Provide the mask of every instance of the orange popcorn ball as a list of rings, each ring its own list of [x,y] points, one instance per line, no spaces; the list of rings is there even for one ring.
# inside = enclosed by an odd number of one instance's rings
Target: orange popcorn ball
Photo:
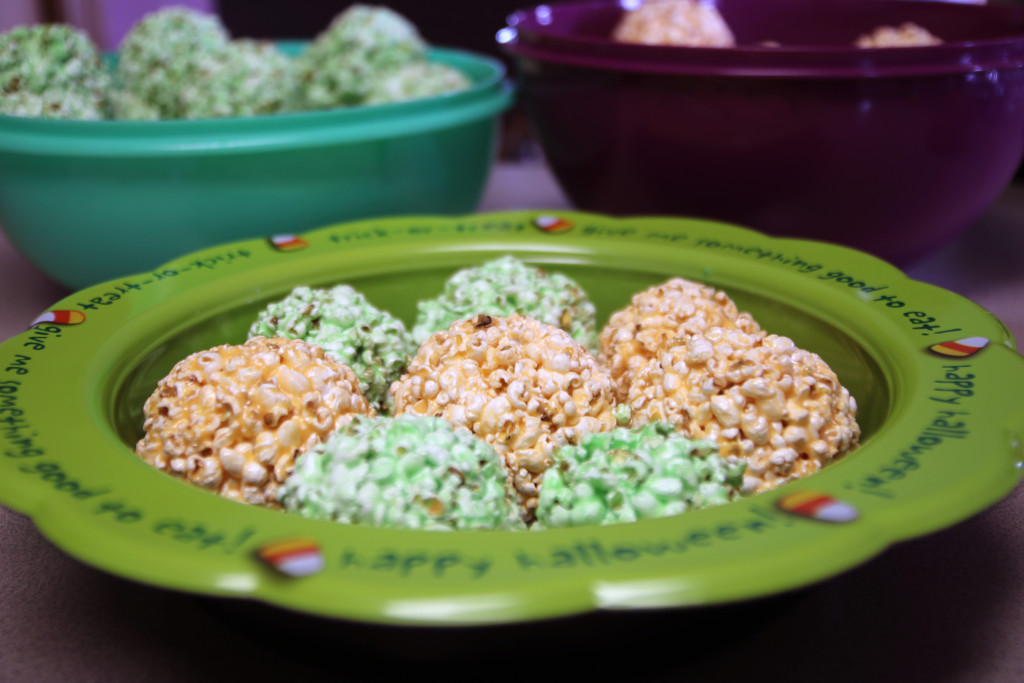
[[[730,29],[716,7],[712,4],[698,0],[659,0],[652,2],[647,2],[635,9],[627,11],[616,26],[612,36],[615,41],[656,45],[702,47],[733,47],[737,44]]]
[[[944,42],[923,27],[911,22],[905,22],[897,27],[887,26],[880,26],[874,29],[871,33],[862,35],[855,41],[855,45],[860,48],[891,48],[938,45]]]
[[[721,457],[737,456],[747,462],[742,491],[747,493],[767,490],[817,471],[857,446],[861,430],[856,421],[857,403],[820,355],[798,348],[790,338],[761,332],[750,334],[737,329],[715,327],[702,334],[689,335],[659,354],[638,371],[629,387],[627,403],[632,411],[632,427],[654,422],[669,422],[690,438],[717,440]]]
[[[391,386],[396,412],[444,418],[457,428],[464,428],[491,444],[502,457],[510,483],[514,486],[525,519],[531,519],[537,504],[538,487],[545,471],[553,464],[552,453],[562,445],[578,444],[585,434],[610,430],[616,426],[611,379],[586,349],[563,330],[515,313],[505,319],[484,315],[454,323],[448,330],[437,332],[423,343],[404,376]]]
[[[242,345],[224,345],[190,355],[175,365],[144,404],[144,437],[137,443],[136,452],[144,461],[171,475],[212,490],[229,499],[278,508],[277,491],[290,474],[296,457],[327,437],[357,414],[373,416],[374,412],[360,392],[353,370],[327,357],[321,349],[300,340],[254,337]]]
[[[679,278],[674,278],[666,282],[634,295],[629,306],[614,313],[599,335],[600,350],[599,361],[611,372],[619,401],[624,400],[638,370],[673,344],[675,340],[686,335],[705,332],[713,327],[733,328],[749,333],[758,332],[760,328],[749,314],[739,312],[734,302],[723,292],[706,285]]]

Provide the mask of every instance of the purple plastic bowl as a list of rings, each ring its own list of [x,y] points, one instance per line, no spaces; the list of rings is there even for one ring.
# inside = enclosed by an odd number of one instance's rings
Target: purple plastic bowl
[[[737,38],[737,49],[666,47],[615,43],[608,38],[624,9],[615,1],[566,2],[517,11],[498,35],[499,44],[518,61],[521,100],[553,170],[568,197],[578,208],[616,215],[689,215],[732,222],[775,234],[843,243],[905,266],[940,247],[962,233],[1008,185],[1024,156],[1024,8],[899,0],[718,0],[717,6]],[[945,40],[939,46],[866,50],[852,47],[856,37],[882,25],[897,25],[911,20]],[[776,41],[781,47],[762,47],[763,41]]]

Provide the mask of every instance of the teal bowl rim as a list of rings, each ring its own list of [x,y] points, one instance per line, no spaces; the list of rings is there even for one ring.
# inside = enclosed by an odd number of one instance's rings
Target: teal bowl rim
[[[515,89],[506,76],[506,67],[499,59],[462,49],[432,47],[428,52],[428,60],[459,68],[471,78],[472,86],[466,90],[418,100],[380,105],[258,116],[195,120],[153,121],[76,121],[28,118],[0,115],[0,153],[63,157],[166,157],[272,151],[370,141],[424,133],[457,126],[501,113],[512,104]],[[302,49],[304,41],[281,41],[282,51],[294,54]]]

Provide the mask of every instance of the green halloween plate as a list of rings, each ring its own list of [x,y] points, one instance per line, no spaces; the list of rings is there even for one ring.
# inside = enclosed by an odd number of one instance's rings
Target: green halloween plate
[[[52,542],[84,562],[136,581],[204,595],[249,598],[307,613],[364,622],[424,625],[511,623],[602,610],[693,606],[737,601],[803,587],[868,560],[891,544],[951,525],[996,502],[1019,482],[1024,445],[1024,364],[1007,329],[982,308],[952,293],[913,280],[874,257],[832,245],[780,239],[712,222],[677,219],[605,217],[581,213],[529,211],[455,217],[410,217],[370,220],[215,247],[180,258],[150,272],[101,284],[71,295],[40,316],[33,327],[0,347],[0,502],[29,516]],[[349,283],[411,326],[419,299],[435,295],[454,270],[507,254],[567,274],[586,288],[598,307],[599,325],[640,290],[677,275],[723,289],[765,327],[824,357],[858,401],[863,443],[857,451],[816,475],[728,505],[639,523],[533,532],[434,532],[389,530],[316,521],[227,500],[158,472],[135,456],[144,400],[175,363],[195,351],[242,341],[258,310],[296,287]]]

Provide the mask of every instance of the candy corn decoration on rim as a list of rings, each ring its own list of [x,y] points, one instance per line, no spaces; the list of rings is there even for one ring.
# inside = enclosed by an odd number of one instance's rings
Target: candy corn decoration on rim
[[[983,350],[989,343],[989,339],[982,337],[972,337],[944,342],[930,346],[929,350],[937,355],[949,357],[959,358],[971,356]]]
[[[570,230],[575,226],[572,222],[555,215],[542,215],[536,217],[533,221],[533,225],[543,232],[551,234],[554,233],[562,233]]]
[[[75,325],[83,323],[86,319],[86,315],[82,312],[77,310],[51,310],[42,314],[29,324],[31,328],[41,324],[50,323],[64,325]]]
[[[280,251],[294,251],[303,249],[309,246],[308,242],[302,238],[293,234],[281,234],[270,237],[269,241],[273,247]]]
[[[323,570],[325,561],[320,548],[315,541],[304,539],[292,539],[276,542],[263,546],[256,551],[256,556],[266,564],[282,574],[294,578],[300,578],[313,575]]]
[[[819,521],[834,523],[848,523],[854,521],[859,517],[859,513],[855,507],[844,501],[834,498],[828,494],[812,490],[808,490],[786,495],[779,499],[777,506],[782,510],[790,514]]]

